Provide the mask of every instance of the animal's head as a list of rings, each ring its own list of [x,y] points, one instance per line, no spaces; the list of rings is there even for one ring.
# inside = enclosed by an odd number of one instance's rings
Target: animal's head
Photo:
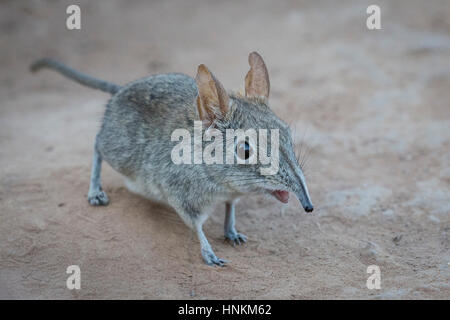
[[[206,128],[220,131],[223,137],[225,157],[229,156],[229,145],[236,164],[227,164],[223,166],[223,182],[230,189],[240,193],[254,192],[271,194],[283,203],[288,203],[289,192],[295,193],[306,212],[311,212],[313,208],[302,169],[295,154],[291,131],[288,125],[274,114],[269,106],[270,83],[267,69],[261,56],[253,51],[249,56],[250,69],[245,78],[245,96],[227,93],[222,85],[204,65],[199,66],[196,78],[199,94],[197,100],[198,115]],[[240,129],[244,130],[244,135],[236,134],[230,137],[230,129],[236,130]]]

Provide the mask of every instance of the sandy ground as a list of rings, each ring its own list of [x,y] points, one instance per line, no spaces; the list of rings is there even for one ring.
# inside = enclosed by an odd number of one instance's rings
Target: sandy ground
[[[374,1],[263,1],[200,1],[80,1],[82,12],[82,31],[65,30],[65,8],[71,1],[0,1],[0,298],[65,299],[117,298],[246,299],[392,298],[397,299],[450,299],[450,128],[450,1],[377,1],[382,10],[382,30],[370,31],[365,27],[366,7]],[[150,74],[175,71],[194,76],[197,65],[204,62],[230,91],[242,89],[247,66],[247,54],[254,50],[261,52],[268,66],[272,82],[271,104],[275,112],[295,128],[297,145],[307,154],[306,174],[316,211],[306,216],[295,198],[286,205],[259,196],[243,198],[237,207],[237,229],[249,237],[247,245],[234,248],[223,240],[224,206],[218,206],[204,227],[217,256],[231,261],[225,268],[207,266],[202,263],[198,241],[174,212],[126,191],[120,176],[105,164],[102,183],[112,202],[106,207],[90,207],[86,201],[93,144],[108,95],[88,89],[47,71],[32,76],[27,69],[30,61],[43,56],[51,56],[87,73],[121,84]],[[81,266],[81,290],[66,289],[66,268],[70,265]],[[377,264],[381,271],[381,290],[368,290],[366,266]]]

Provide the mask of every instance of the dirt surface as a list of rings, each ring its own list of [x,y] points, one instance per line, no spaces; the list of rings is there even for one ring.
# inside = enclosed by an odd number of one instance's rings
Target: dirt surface
[[[377,1],[381,8],[382,30],[369,31],[366,27],[366,7],[374,1],[251,1],[107,1],[79,1],[82,12],[82,30],[65,30],[66,8],[70,1],[0,1],[0,298],[65,299],[117,298],[248,299],[391,298],[395,299],[450,298],[450,103],[450,1]],[[49,70],[32,76],[27,67],[35,59],[47,55],[92,75],[121,84],[154,73],[178,71],[194,76],[197,65],[204,62],[230,91],[243,88],[248,53],[255,50],[263,54],[272,80],[271,105],[275,112],[295,128],[296,145],[307,155],[306,176],[316,211],[306,216],[294,197],[286,206],[273,199],[255,196],[242,199],[237,206],[237,229],[249,237],[247,245],[234,248],[223,240],[224,205],[219,205],[205,225],[206,234],[217,255],[231,262],[225,267],[209,267],[202,263],[197,239],[172,210],[128,192],[120,176],[105,164],[102,183],[112,202],[106,207],[91,207],[86,200],[93,144],[108,95],[78,85]],[[75,264],[81,267],[81,290],[66,289],[66,267]],[[368,265],[381,267],[381,290],[369,290],[366,286]]]

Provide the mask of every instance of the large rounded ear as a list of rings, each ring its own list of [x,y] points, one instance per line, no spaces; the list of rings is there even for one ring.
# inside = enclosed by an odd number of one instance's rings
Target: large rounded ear
[[[211,125],[216,118],[225,116],[229,109],[229,97],[222,85],[208,69],[205,65],[201,64],[198,68],[196,78],[195,78],[197,85],[199,94],[197,98],[197,106],[200,119],[207,125]]]
[[[247,74],[245,78],[245,93],[247,97],[263,97],[267,99],[269,98],[270,84],[268,72],[265,64],[261,56],[257,52],[253,52],[249,54],[249,59],[250,69]]]

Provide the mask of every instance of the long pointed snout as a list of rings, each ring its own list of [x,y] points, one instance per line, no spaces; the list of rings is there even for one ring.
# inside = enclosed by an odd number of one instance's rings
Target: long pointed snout
[[[299,185],[295,193],[301,204],[306,212],[312,212],[314,208],[314,207],[311,200],[307,186],[305,178],[300,169],[297,173],[299,180]]]
[[[304,209],[308,213],[313,211],[314,207],[310,198],[309,194],[307,190],[305,190],[297,193],[296,195]]]
[[[302,170],[295,157],[291,151],[290,156],[286,156],[286,161],[289,166],[284,170],[287,171],[289,175],[290,185],[289,191],[293,192],[300,202],[306,212],[312,212],[314,209],[309,193],[305,178]],[[286,154],[290,154],[287,151]]]
[[[305,211],[308,212],[308,213],[313,211],[314,209],[314,207],[309,197],[309,195],[307,195],[307,198],[303,201],[300,200],[301,203]]]

